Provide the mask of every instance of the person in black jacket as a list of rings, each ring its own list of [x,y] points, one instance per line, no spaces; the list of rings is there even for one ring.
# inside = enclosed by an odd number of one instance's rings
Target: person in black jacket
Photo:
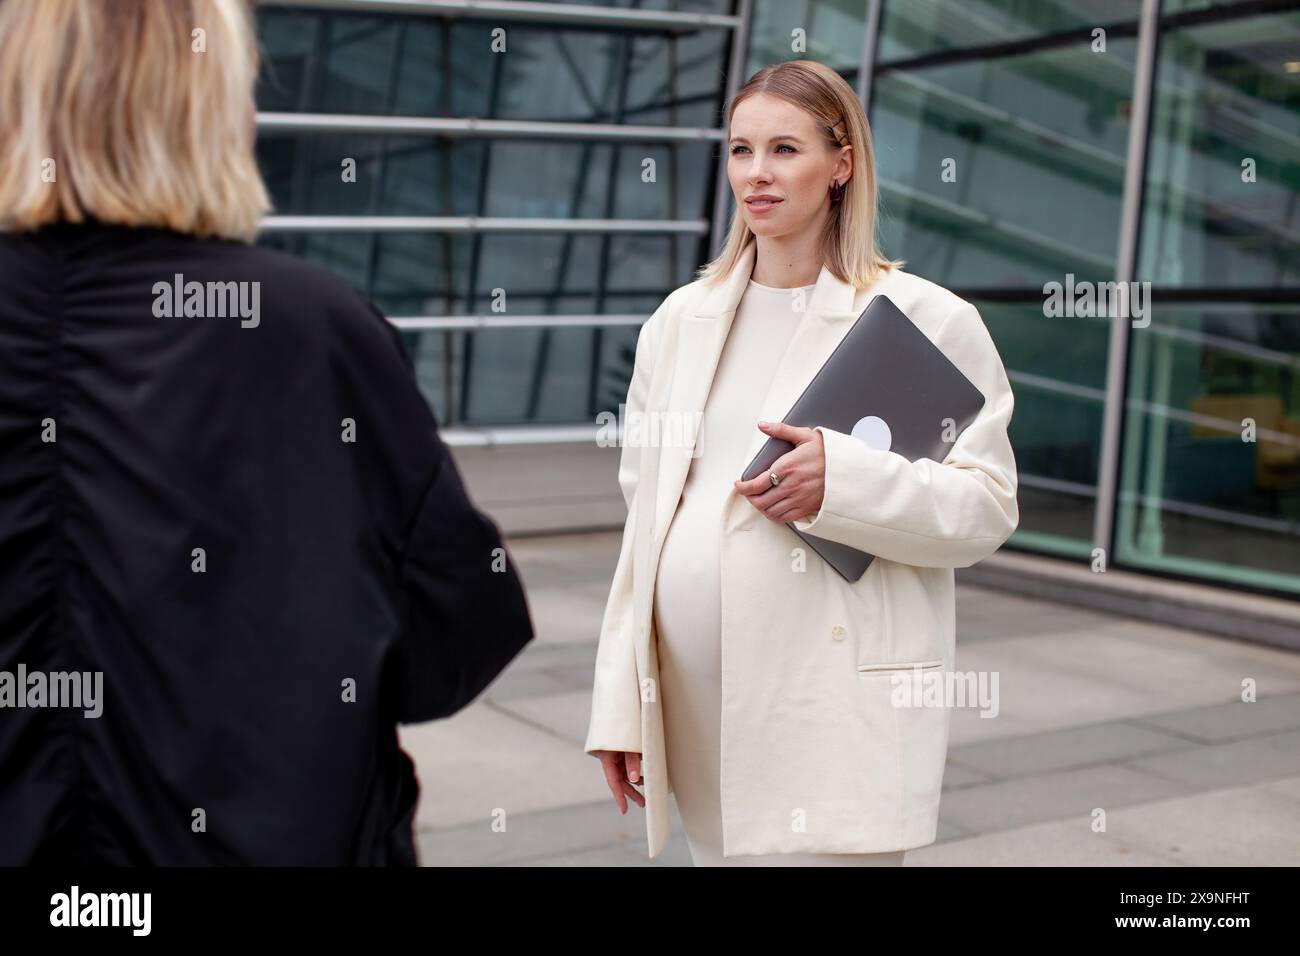
[[[393,327],[346,283],[303,261],[248,243],[268,202],[252,156],[254,49],[246,6],[236,0],[132,0],[79,4],[0,1],[0,300],[0,863],[414,865],[415,773],[398,743],[397,724],[446,717],[472,701],[534,635],[527,602],[496,525],[471,504]],[[205,30],[205,52],[191,48],[194,27]]]

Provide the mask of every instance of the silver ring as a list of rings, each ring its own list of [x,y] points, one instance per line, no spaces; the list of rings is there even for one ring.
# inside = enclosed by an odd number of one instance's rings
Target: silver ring
[[[772,486],[775,487],[780,484],[781,479],[777,475],[774,471],[769,471],[769,478]]]

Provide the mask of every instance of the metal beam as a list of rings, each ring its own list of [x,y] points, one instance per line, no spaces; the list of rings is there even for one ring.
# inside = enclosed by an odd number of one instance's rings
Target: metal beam
[[[415,117],[349,114],[259,112],[256,116],[258,133],[356,133],[394,135],[438,136],[454,138],[532,139],[597,141],[674,142],[716,142],[725,139],[725,130],[712,128],[485,119],[474,117]]]
[[[636,29],[652,29],[687,32],[703,29],[734,29],[738,18],[721,14],[627,9],[605,6],[539,2],[511,2],[507,0],[262,0],[262,7],[306,8],[313,10],[436,16],[451,19],[466,18],[484,20],[496,19],[517,22],[551,23]]]
[[[663,234],[668,233],[705,234],[709,227],[708,220],[656,220],[569,218],[459,216],[455,217],[393,216],[310,216],[274,215],[263,218],[260,228],[262,232],[386,232],[501,233],[601,233]]]
[[[594,443],[600,430],[600,425],[594,421],[588,424],[550,426],[544,425],[532,425],[480,427],[461,425],[440,429],[439,435],[448,446],[461,446],[531,445],[557,443]]]
[[[410,331],[426,331],[431,330],[448,331],[502,328],[609,327],[618,326],[639,326],[647,319],[644,314],[570,314],[516,315],[496,314],[486,315],[474,315],[393,317],[388,320],[397,328]]]

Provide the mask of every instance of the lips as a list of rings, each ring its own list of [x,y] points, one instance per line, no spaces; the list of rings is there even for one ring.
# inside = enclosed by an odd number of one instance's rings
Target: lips
[[[769,196],[748,197],[745,201],[749,208],[757,210],[772,208],[784,200],[778,198]]]

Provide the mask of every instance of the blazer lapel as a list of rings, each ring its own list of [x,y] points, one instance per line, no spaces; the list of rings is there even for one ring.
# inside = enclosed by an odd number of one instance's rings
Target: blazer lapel
[[[680,497],[690,466],[702,416],[734,315],[751,277],[756,255],[755,243],[751,241],[730,274],[690,311],[683,314],[673,357],[673,376],[666,404],[667,421],[683,428],[690,438],[685,444],[660,448],[655,518],[656,543],[661,543]],[[768,437],[757,429],[757,419],[780,421],[842,338],[873,293],[841,281],[823,265],[815,287],[751,427],[753,433],[743,459],[735,464],[737,478]]]
[[[690,438],[684,445],[665,446],[660,449],[658,493],[656,497],[655,528],[657,538],[661,540],[679,500],[699,436],[700,421],[734,314],[752,273],[755,251],[752,241],[733,269],[723,281],[710,289],[697,306],[682,315],[673,357],[673,375],[665,409],[666,423],[682,428]]]
[[[769,437],[757,428],[757,420],[781,421],[851,327],[873,293],[869,290],[860,290],[836,278],[824,265],[808,305],[781,359],[758,412],[750,424],[751,436],[741,460],[736,463],[736,478],[740,475]]]

